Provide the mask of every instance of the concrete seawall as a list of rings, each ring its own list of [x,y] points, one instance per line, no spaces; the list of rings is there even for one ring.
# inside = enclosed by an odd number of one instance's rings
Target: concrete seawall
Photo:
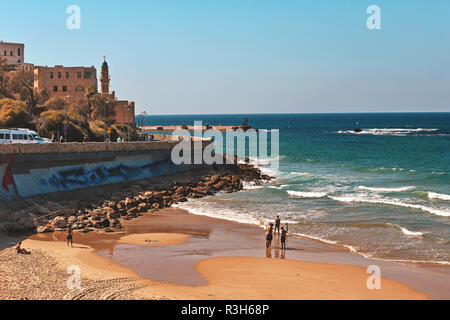
[[[200,166],[186,165],[175,166],[170,159],[172,149],[179,141],[163,141],[119,143],[88,143],[20,144],[0,145],[0,201],[4,202],[44,194],[74,190],[116,183],[143,179],[190,170]],[[204,146],[212,142],[203,142]]]

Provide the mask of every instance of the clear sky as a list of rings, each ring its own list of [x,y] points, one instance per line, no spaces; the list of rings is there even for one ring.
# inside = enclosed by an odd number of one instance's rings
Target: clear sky
[[[415,111],[450,111],[450,0],[221,0],[130,0],[126,1],[82,0],[16,0],[0,2],[0,40],[25,43],[26,60],[37,65],[96,66],[99,71],[103,55],[108,57],[113,88],[120,99],[136,100],[137,113],[145,110],[151,114],[205,113],[354,112]],[[367,7],[374,4],[381,8],[381,30],[370,30],[366,27]],[[69,30],[66,26],[67,15],[66,10],[69,5],[78,5],[81,10],[81,30]]]

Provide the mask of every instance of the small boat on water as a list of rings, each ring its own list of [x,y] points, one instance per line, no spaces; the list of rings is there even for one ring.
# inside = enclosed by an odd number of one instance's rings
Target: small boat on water
[[[353,131],[356,133],[359,133],[363,131],[361,130],[363,129],[359,128],[359,121],[358,123],[357,121],[356,126]]]

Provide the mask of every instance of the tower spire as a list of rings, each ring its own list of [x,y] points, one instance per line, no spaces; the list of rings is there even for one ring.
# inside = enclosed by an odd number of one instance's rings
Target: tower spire
[[[108,65],[106,61],[106,56],[104,56],[104,61],[101,68],[101,75],[100,79],[101,85],[101,91],[102,95],[107,95],[109,94],[110,80],[109,73],[109,69]]]

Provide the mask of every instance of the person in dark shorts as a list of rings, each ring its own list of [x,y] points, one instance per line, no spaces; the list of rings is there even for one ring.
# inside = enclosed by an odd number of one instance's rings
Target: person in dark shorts
[[[277,218],[275,220],[275,230],[279,235],[280,231],[280,227],[281,221],[279,216],[277,216]]]
[[[69,225],[67,232],[67,246],[69,246],[69,242],[70,242],[70,246],[73,247],[73,231],[71,226]]]
[[[270,248],[271,247],[271,243],[273,238],[272,232],[272,228],[270,227],[269,227],[266,234],[266,248]]]
[[[287,234],[286,230],[282,227],[281,228],[281,239],[280,239],[282,250],[285,250],[286,248],[286,238]]]

